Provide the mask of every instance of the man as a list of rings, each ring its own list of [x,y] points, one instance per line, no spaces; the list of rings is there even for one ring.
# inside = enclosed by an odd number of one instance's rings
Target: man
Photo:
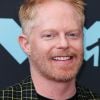
[[[0,91],[0,100],[99,100],[99,97],[98,97],[93,93],[90,90],[79,87],[76,83],[76,76],[79,70],[83,60],[83,37],[84,15],[84,4],[83,0],[26,0],[22,6],[21,7],[19,12],[19,16],[21,23],[23,32],[20,36],[19,38],[19,42],[25,53],[28,55],[30,66],[31,78],[30,76],[19,84],[12,86],[2,91]]]

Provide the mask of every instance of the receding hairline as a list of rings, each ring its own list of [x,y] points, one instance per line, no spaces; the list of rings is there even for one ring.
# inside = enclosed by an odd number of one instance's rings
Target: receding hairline
[[[36,16],[38,15],[37,12],[37,8],[39,11],[39,6],[41,6],[41,5],[46,3],[47,2],[52,2],[56,1],[65,2],[67,5],[69,3],[70,4],[74,7],[75,7],[76,11],[77,12],[78,12],[82,22],[80,23],[84,24],[84,14],[83,10],[84,12],[84,7],[82,5],[85,5],[83,4],[79,7],[78,5],[77,7],[78,3],[75,4],[77,5],[74,5],[74,0],[52,0],[51,1],[47,0],[28,0],[30,1],[34,1],[35,2],[31,2],[30,3],[29,5],[29,2],[27,0],[26,0],[27,2],[21,6],[19,13],[19,16],[20,20],[23,30],[24,30],[25,25],[26,27],[26,22],[28,25],[29,21],[30,23],[35,25]],[[75,0],[76,1],[83,1],[81,0]],[[34,20],[33,22],[30,21]],[[36,3],[35,1],[37,1]],[[72,2],[73,4],[71,4]],[[27,3],[28,2],[28,5]]]

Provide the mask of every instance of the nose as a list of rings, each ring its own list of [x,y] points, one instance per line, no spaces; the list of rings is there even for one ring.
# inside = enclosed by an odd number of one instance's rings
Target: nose
[[[65,37],[60,37],[58,41],[57,48],[60,49],[65,49],[69,48],[69,40]]]

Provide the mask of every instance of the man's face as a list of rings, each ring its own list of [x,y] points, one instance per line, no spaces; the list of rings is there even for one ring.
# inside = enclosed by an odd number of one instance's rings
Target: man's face
[[[67,81],[76,77],[76,75],[78,72],[80,68],[83,58],[83,42],[82,44],[83,36],[82,29],[79,16],[78,15],[74,8],[71,5],[60,2],[54,1],[56,2],[52,2],[46,3],[40,6],[40,7],[38,10],[37,25],[34,29],[33,27],[31,34],[29,38],[30,52],[29,57],[32,69],[43,76],[44,77],[52,80],[61,81]]]

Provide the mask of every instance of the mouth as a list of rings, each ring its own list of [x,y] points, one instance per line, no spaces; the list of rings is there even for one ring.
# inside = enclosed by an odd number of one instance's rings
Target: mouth
[[[68,61],[73,59],[73,56],[55,56],[57,57],[52,57],[52,60],[57,61]]]
[[[63,67],[67,65],[68,66],[69,66],[75,63],[75,61],[74,63],[75,59],[74,61],[75,57],[71,55],[72,56],[58,56],[52,57],[52,62],[58,66],[63,66]]]

